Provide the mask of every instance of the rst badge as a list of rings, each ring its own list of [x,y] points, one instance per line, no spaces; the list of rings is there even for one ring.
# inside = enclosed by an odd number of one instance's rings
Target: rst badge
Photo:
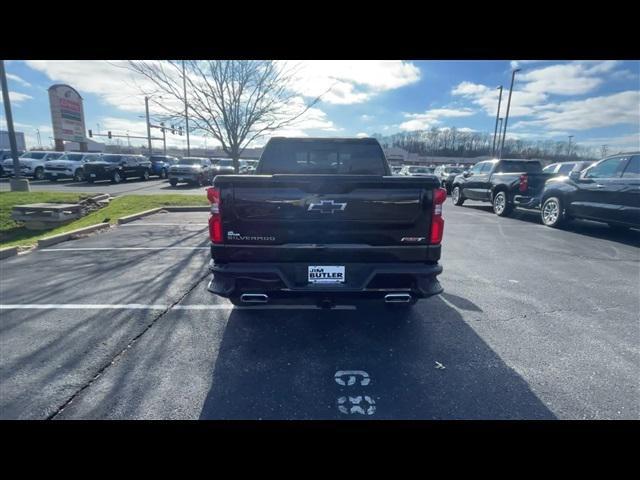
[[[308,283],[320,283],[327,284],[344,283],[345,279],[345,266],[308,266]]]

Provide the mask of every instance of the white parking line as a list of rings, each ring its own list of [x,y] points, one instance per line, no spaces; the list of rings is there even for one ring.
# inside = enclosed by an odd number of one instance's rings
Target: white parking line
[[[210,250],[210,247],[77,247],[73,248],[50,248],[38,250],[42,252],[61,251],[107,251],[120,250],[124,251],[147,250]]]
[[[165,310],[169,308],[169,305],[155,304],[0,304],[0,310],[25,310],[29,309],[40,310],[52,310],[59,309],[68,310],[83,309],[90,310],[112,309],[121,310]],[[231,304],[215,304],[211,305],[176,305],[171,308],[173,310],[199,310],[203,311],[212,310],[230,310],[235,308],[239,309],[256,310],[314,310],[320,308],[314,305],[273,305],[245,306],[235,307]],[[333,309],[340,310],[356,310],[356,307],[352,305],[336,305]]]

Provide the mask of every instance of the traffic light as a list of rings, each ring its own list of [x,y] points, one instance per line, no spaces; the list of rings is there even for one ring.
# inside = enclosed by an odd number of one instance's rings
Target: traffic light
[[[112,132],[110,131],[108,131],[108,138],[111,139],[112,137]]]
[[[90,128],[88,131],[88,136],[91,137],[92,137],[92,131]]]

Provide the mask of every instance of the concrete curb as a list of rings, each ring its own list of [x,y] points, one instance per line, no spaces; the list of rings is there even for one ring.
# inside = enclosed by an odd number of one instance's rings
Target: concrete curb
[[[171,212],[209,212],[211,207],[209,206],[167,206],[162,209]]]
[[[13,247],[0,248],[0,259],[4,259],[18,254],[18,248],[19,247],[15,246]]]
[[[74,236],[80,234],[89,233],[100,230],[109,228],[111,224],[107,223],[102,223],[78,229],[72,231],[38,240],[38,248],[46,247],[69,240]]]
[[[163,209],[164,208],[155,208],[149,210],[130,215],[122,218],[118,219],[117,223],[118,225],[128,223],[142,217],[156,213]]]

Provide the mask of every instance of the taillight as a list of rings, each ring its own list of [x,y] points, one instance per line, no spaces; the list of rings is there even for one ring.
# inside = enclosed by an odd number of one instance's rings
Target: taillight
[[[519,180],[520,180],[519,187],[519,191],[525,193],[528,189],[528,176],[525,174],[521,174]]]
[[[209,228],[210,240],[214,243],[223,243],[222,228],[222,222],[220,208],[220,190],[215,187],[207,188],[207,197],[211,205],[211,214],[209,220]]]
[[[434,190],[433,197],[433,207],[431,221],[430,240],[430,244],[438,244],[442,241],[444,225],[444,219],[442,216],[442,204],[446,201],[447,195],[446,190],[442,188],[438,188]]]

